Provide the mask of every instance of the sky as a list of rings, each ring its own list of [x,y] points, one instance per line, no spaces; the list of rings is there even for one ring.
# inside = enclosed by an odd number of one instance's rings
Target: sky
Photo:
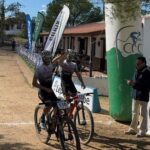
[[[32,17],[36,17],[37,16],[37,12],[42,10],[46,10],[47,3],[48,4],[53,0],[5,0],[5,6],[9,5],[10,4],[15,2],[19,2],[22,6],[20,10],[23,12],[25,12],[25,13],[30,15],[31,19]],[[98,1],[100,0],[92,0],[90,1],[96,3],[94,4],[99,4]]]
[[[5,0],[5,6],[9,5],[10,4],[15,2],[19,2],[22,6],[20,10],[23,12],[25,12],[25,13],[30,15],[31,17],[35,17],[37,16],[37,12],[42,10],[46,10],[47,3],[48,4],[52,1],[50,0]]]

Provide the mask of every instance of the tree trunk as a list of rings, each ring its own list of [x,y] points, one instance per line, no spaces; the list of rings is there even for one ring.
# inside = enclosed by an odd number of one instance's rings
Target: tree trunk
[[[0,27],[1,25],[0,29],[1,31],[0,32],[0,36],[1,44],[4,44],[4,38],[5,32],[4,34],[5,30],[5,5],[4,7],[5,0],[2,0],[1,5],[1,23]]]

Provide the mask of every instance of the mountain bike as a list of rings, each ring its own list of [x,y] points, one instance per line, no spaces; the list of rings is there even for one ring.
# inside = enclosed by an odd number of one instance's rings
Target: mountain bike
[[[73,149],[80,150],[80,142],[79,138],[78,133],[74,124],[70,118],[69,118],[67,113],[68,111],[68,103],[64,100],[60,100],[52,102],[51,103],[49,101],[44,103],[40,103],[36,106],[34,116],[35,127],[37,135],[41,142],[48,144],[48,143],[51,138],[51,136],[53,133],[56,137],[57,141],[59,141],[61,146],[61,149],[64,150]],[[44,105],[48,103],[50,103],[51,109],[49,111],[47,115],[45,115],[45,129],[41,128],[40,124],[42,120],[43,110],[46,106]]]
[[[86,144],[90,142],[93,136],[94,132],[94,122],[92,114],[88,107],[87,107],[83,104],[86,103],[90,100],[86,97],[94,93],[77,93],[78,94],[70,99],[71,104],[70,102],[71,107],[70,105],[69,117],[72,118],[73,116],[74,123],[77,129],[80,141],[82,144]]]

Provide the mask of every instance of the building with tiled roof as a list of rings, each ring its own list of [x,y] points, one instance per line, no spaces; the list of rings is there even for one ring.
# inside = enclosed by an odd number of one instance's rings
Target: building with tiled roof
[[[85,24],[74,27],[66,28],[64,32],[65,35],[71,34],[72,35],[78,35],[76,34],[80,35],[83,34],[81,35],[85,34],[89,34],[93,33],[91,34],[97,33],[95,34],[100,33],[105,30],[105,23],[103,22],[95,22],[93,23]]]
[[[69,27],[65,29],[61,40],[59,44],[58,48],[65,49],[72,49],[79,53],[79,54],[88,56],[90,60],[88,61],[92,60],[95,70],[104,71],[106,67],[105,64],[105,23],[103,22],[93,22],[95,23],[90,23],[81,25],[74,27]],[[42,37],[42,42],[45,42],[47,38],[49,33],[47,32],[43,32],[39,35]]]

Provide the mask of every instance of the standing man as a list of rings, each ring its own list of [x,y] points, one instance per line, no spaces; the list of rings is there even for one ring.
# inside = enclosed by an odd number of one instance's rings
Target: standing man
[[[15,51],[16,46],[16,42],[13,38],[11,45],[12,47],[12,51]]]
[[[147,131],[147,106],[149,99],[150,80],[150,71],[148,67],[146,65],[146,61],[145,57],[141,57],[143,56],[136,58],[136,70],[133,77],[133,80],[127,80],[127,84],[129,85],[133,88],[132,97],[133,97],[132,120],[129,128],[128,131],[125,132],[125,134],[136,134],[137,137],[145,136]]]

